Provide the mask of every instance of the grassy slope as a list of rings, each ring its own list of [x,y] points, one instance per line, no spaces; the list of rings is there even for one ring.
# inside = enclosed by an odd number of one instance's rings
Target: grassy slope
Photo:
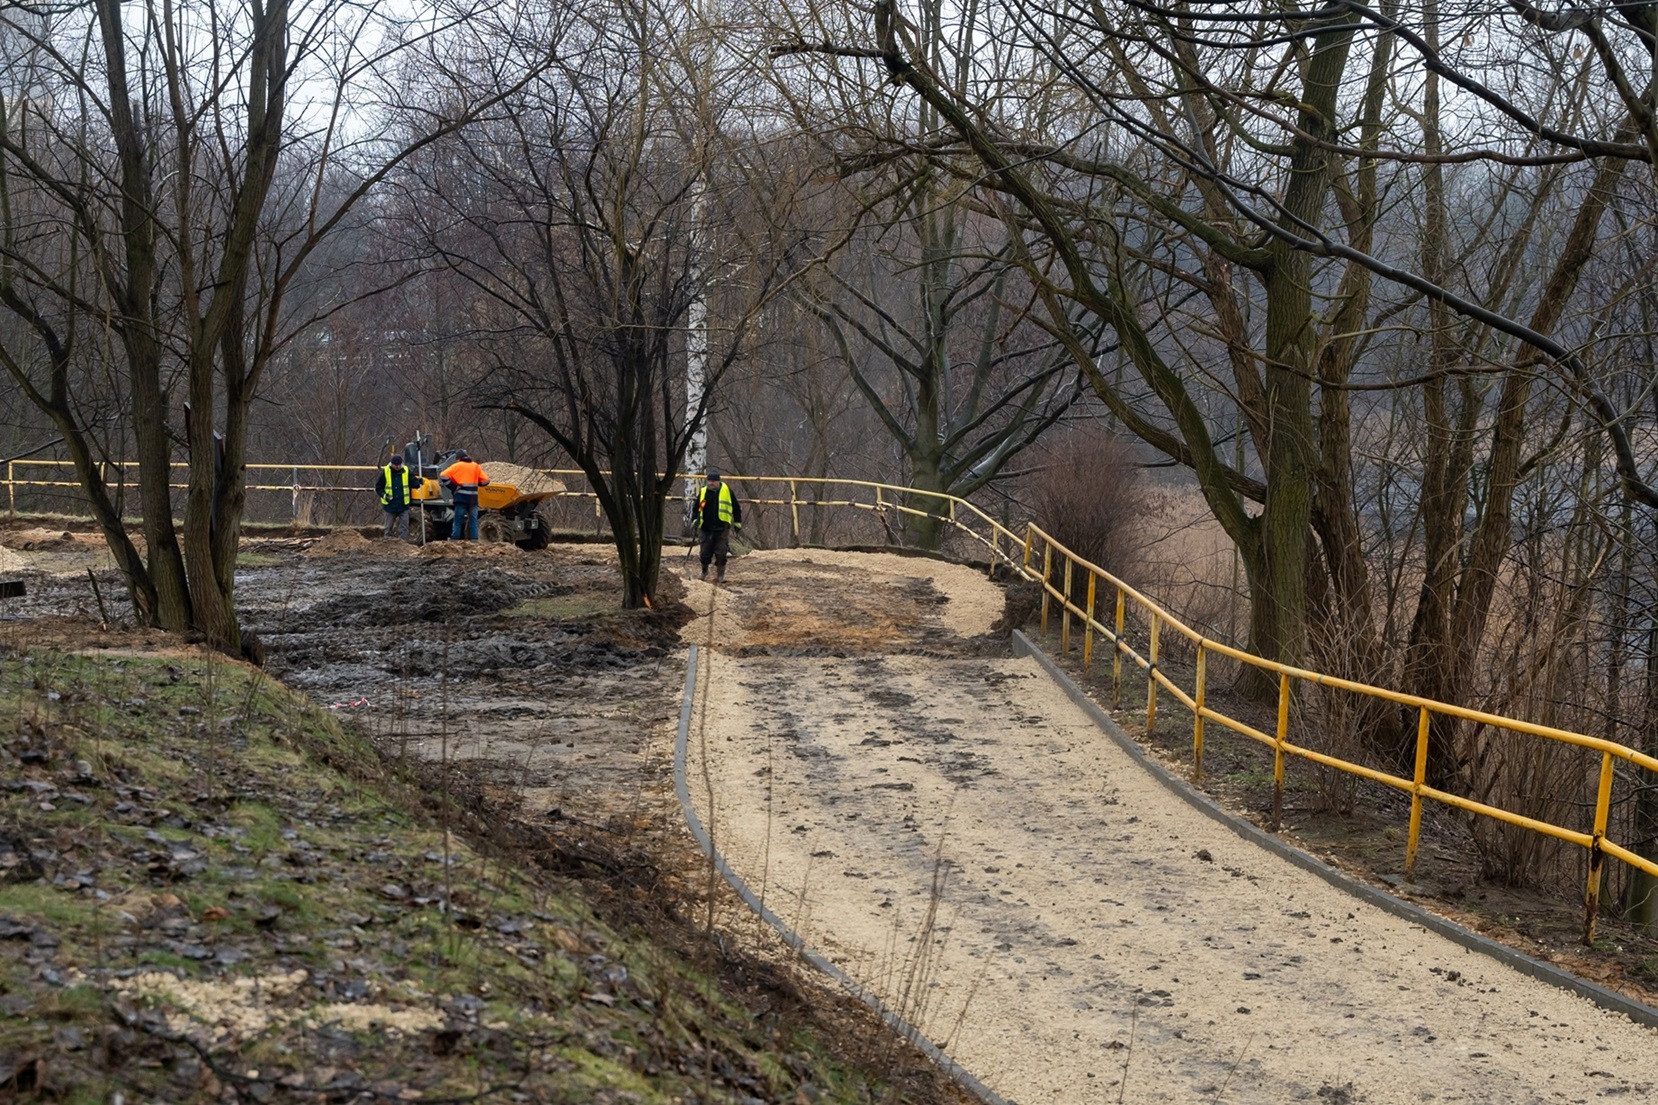
[[[0,648],[0,719],[0,817],[0,1099],[169,1101],[248,1100],[363,1101],[492,1098],[533,1102],[891,1100],[896,1094],[844,1065],[808,1033],[744,1008],[665,946],[606,927],[583,900],[580,884],[535,876],[479,855],[441,828],[403,781],[387,776],[372,751],[328,716],[252,670],[197,653],[98,655]]]

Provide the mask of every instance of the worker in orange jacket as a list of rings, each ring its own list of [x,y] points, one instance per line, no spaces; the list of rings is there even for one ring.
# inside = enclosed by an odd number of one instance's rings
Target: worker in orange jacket
[[[461,540],[465,530],[465,539],[475,541],[478,537],[478,490],[490,482],[483,468],[472,460],[468,452],[464,449],[457,451],[454,461],[440,473],[440,478],[452,488],[453,520],[451,530],[451,540]]]

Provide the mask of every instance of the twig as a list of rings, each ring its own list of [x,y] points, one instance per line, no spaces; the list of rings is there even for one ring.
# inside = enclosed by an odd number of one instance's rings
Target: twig
[[[1119,1084],[1119,1090],[1118,1105],[1122,1105],[1125,1100],[1128,1070],[1133,1051],[1137,1024],[1137,1007],[1131,1007],[1130,1037],[1124,1059],[1122,1077]]]
[[[1246,1040],[1237,1058],[1229,1069],[1226,1077],[1210,1102],[1218,1103],[1222,1095],[1240,1066],[1247,1052],[1248,1046],[1253,1041],[1253,1032]]]
[[[88,566],[87,573],[95,598],[100,613],[101,629],[106,631],[109,627],[109,619],[106,608],[97,579],[92,568]]]

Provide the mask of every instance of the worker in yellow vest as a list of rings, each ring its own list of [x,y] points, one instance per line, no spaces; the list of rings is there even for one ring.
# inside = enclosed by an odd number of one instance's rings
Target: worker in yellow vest
[[[701,579],[707,579],[711,562],[716,566],[716,582],[723,582],[730,553],[729,539],[732,531],[742,531],[742,515],[740,505],[728,485],[724,484],[720,472],[711,470],[706,475],[706,483],[698,496],[696,518],[701,537],[700,551]]]
[[[377,490],[384,514],[384,535],[390,537],[396,532],[406,542],[409,537],[409,516],[412,499],[410,479],[401,454],[393,454],[381,471],[377,480]]]

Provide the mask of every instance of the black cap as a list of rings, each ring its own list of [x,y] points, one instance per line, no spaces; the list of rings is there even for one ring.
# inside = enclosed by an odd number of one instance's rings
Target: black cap
[[[471,459],[469,452],[464,449],[459,449],[456,454],[456,459],[463,461],[470,461]]]
[[[721,480],[721,473],[717,470],[709,470],[706,474],[706,478],[709,480]]]
[[[393,454],[389,459],[389,464],[394,465],[402,465],[404,462],[403,458],[401,454]]]

